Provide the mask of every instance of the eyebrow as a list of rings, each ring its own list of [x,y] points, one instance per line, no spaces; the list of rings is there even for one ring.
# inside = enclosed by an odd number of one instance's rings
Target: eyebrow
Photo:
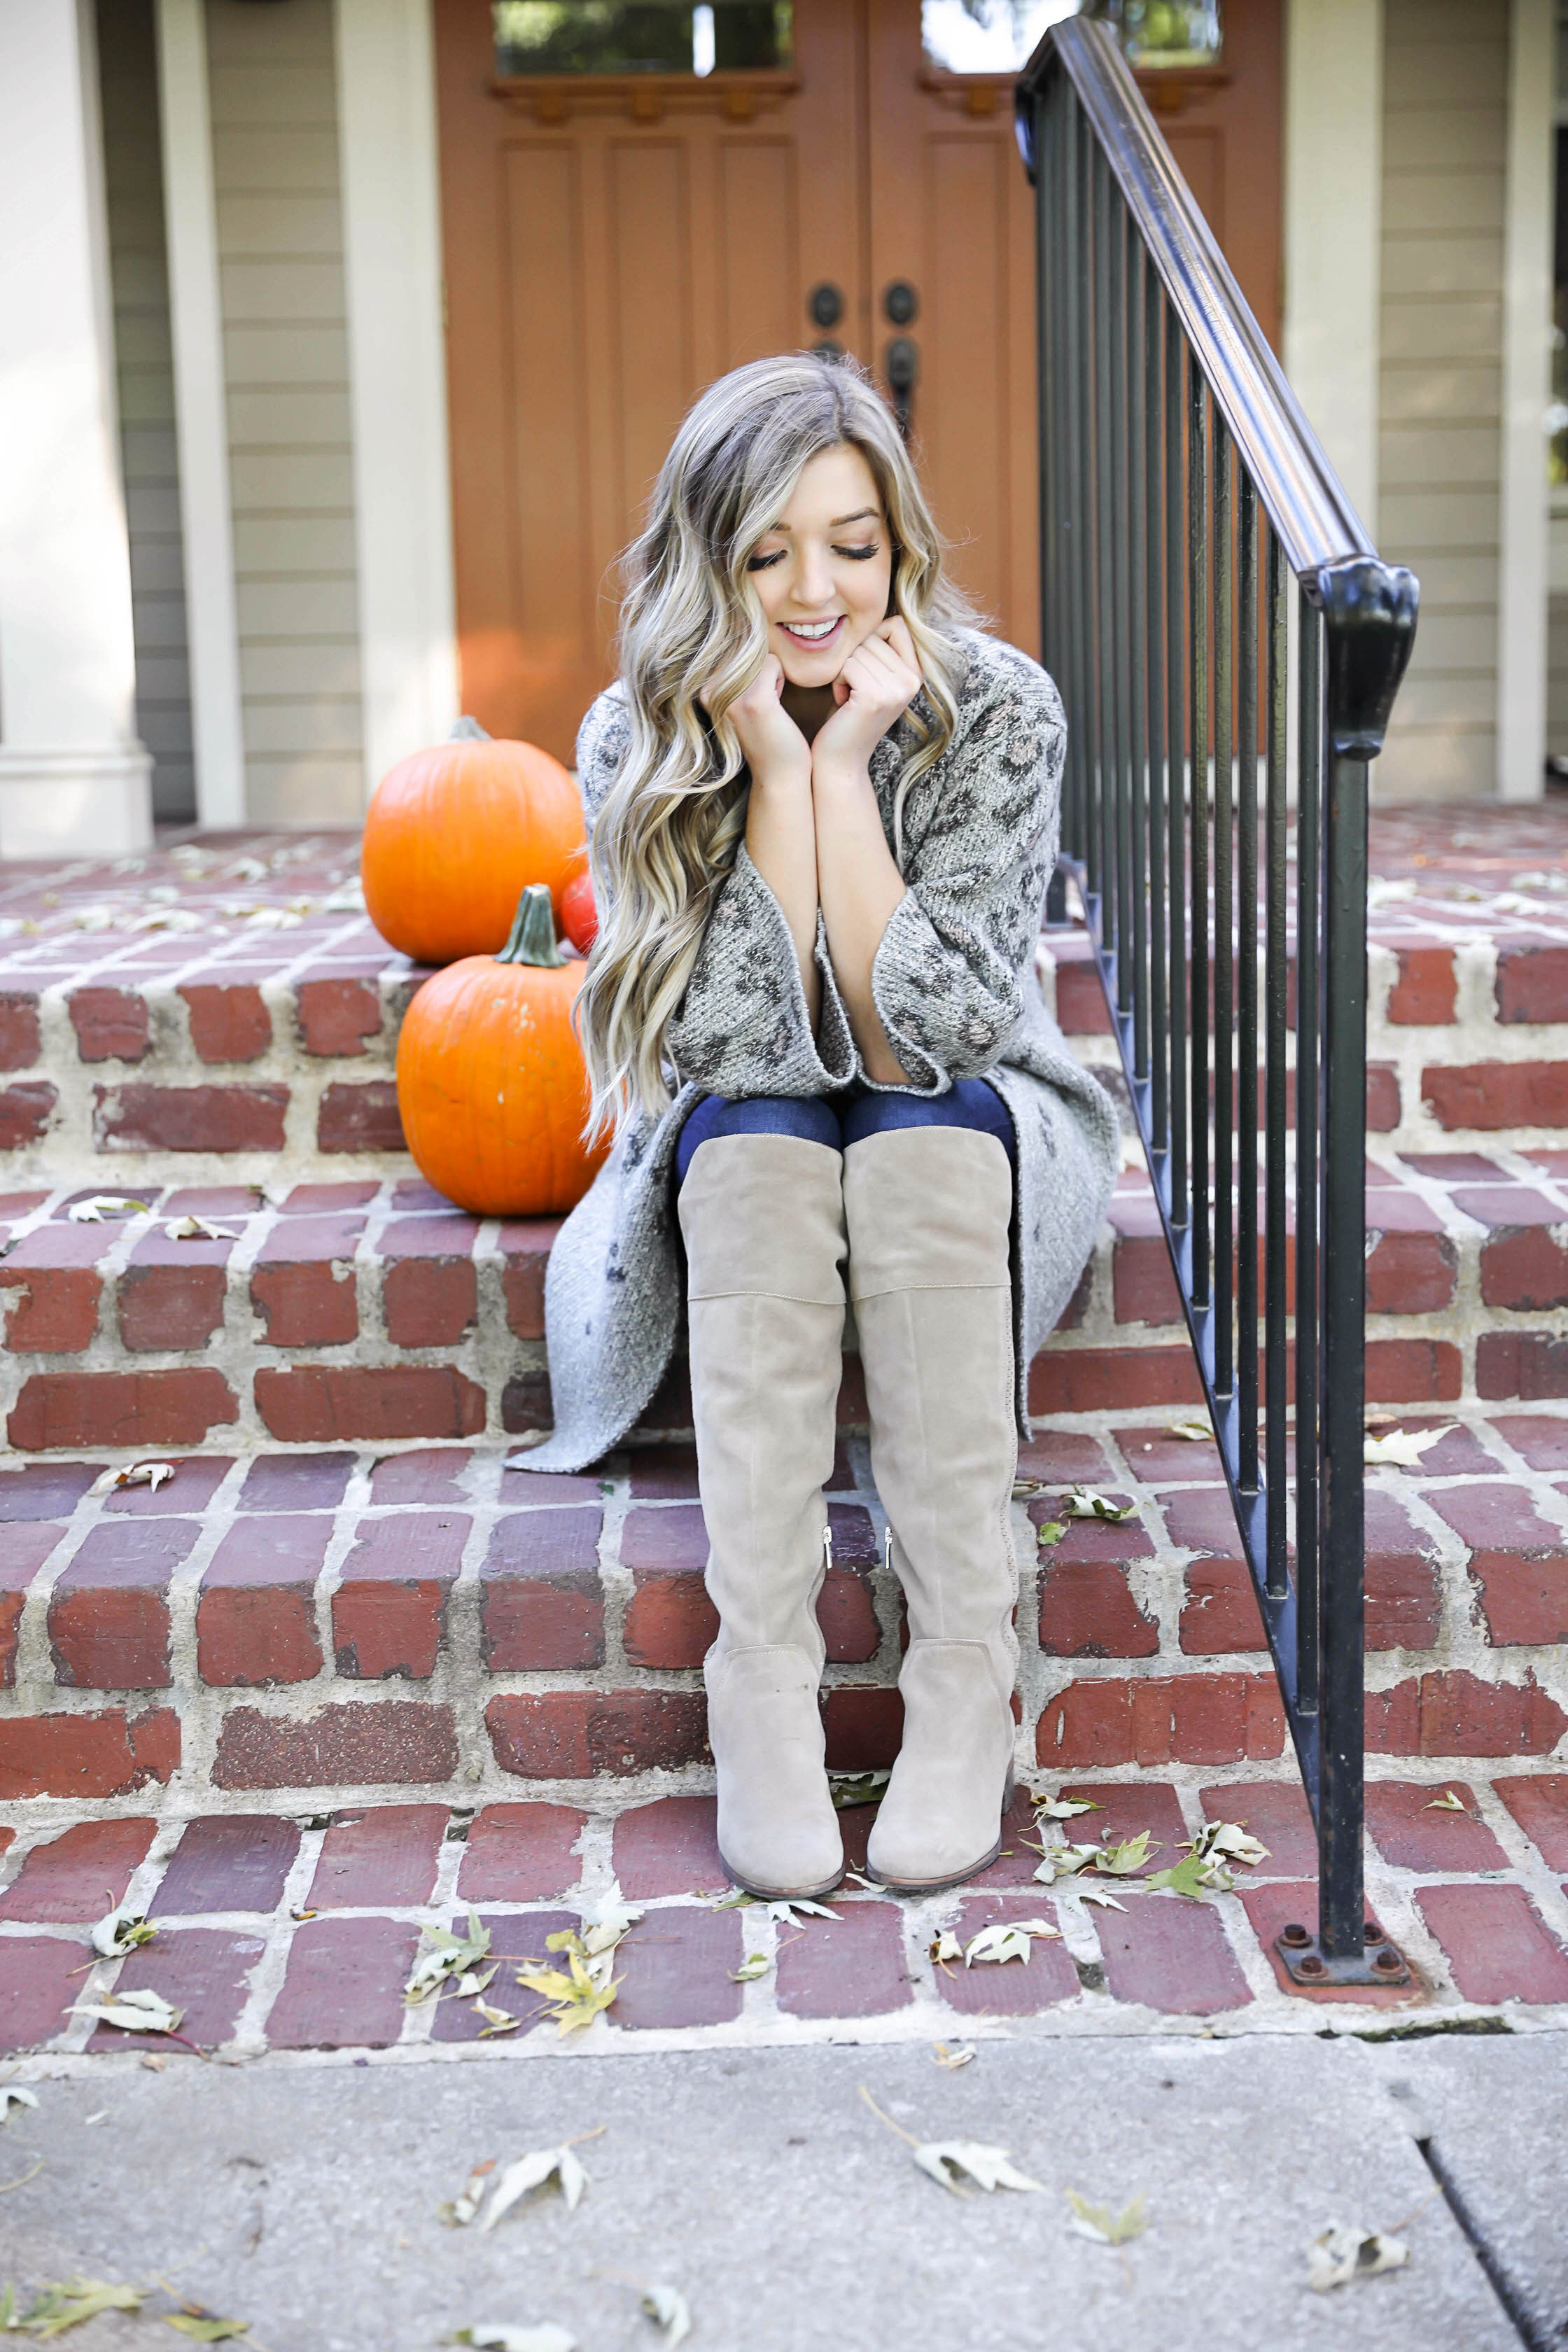
[[[881,520],[880,509],[868,507],[847,515],[831,520],[828,525],[828,530],[837,530],[861,520]],[[763,534],[780,533],[793,535],[792,527],[783,521],[771,527],[771,532]]]

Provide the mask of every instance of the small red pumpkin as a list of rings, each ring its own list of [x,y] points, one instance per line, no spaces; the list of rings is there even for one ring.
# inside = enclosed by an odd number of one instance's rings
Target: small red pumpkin
[[[521,889],[533,882],[547,885],[558,909],[564,887],[581,866],[585,835],[582,805],[567,771],[549,754],[527,743],[492,740],[472,719],[464,718],[447,742],[413,754],[393,767],[377,789],[366,815],[362,849],[362,872],[367,911],[384,939],[419,962],[442,965],[468,955],[495,953],[506,942]]]
[[[537,883],[523,890],[510,935],[499,955],[468,957],[435,974],[417,991],[401,1027],[396,1068],[399,1108],[410,1152],[427,1182],[460,1208],[486,1217],[563,1213],[584,1195],[606,1153],[607,1144],[585,1145],[583,1133],[590,1104],[587,1076],[571,1013],[586,966],[558,952],[549,889]]]
[[[561,896],[560,907],[562,928],[580,954],[585,956],[596,937],[598,919],[591,876],[585,868],[567,883]]]

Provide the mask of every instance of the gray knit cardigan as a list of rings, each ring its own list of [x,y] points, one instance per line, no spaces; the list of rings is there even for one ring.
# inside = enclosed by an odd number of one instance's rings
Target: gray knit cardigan
[[[1019,1424],[1027,1436],[1026,1368],[1068,1302],[1109,1204],[1120,1153],[1117,1113],[1106,1092],[1071,1059],[1041,997],[1034,961],[1045,893],[1057,850],[1066,725],[1054,684],[1024,653],[978,632],[963,631],[955,732],[942,757],[910,787],[902,815],[904,895],[873,961],[872,992],[885,1031],[915,1094],[939,1096],[958,1077],[983,1076],[1005,1099],[1018,1138],[1014,1258]],[[630,1431],[654,1395],[679,1340],[683,1300],[672,1169],[681,1125],[704,1095],[815,1097],[867,1078],[818,924],[821,1016],[814,1037],[791,932],[780,906],[742,845],[716,897],[691,978],[667,1043],[679,1089],[668,1109],[631,1120],[584,1199],[565,1222],[550,1257],[544,1306],[555,1428],[518,1466],[542,1472],[579,1470]],[[592,824],[628,743],[629,721],[622,690],[615,685],[595,700],[578,736],[577,768]],[[890,846],[897,778],[916,738],[902,719],[877,745],[869,767]]]

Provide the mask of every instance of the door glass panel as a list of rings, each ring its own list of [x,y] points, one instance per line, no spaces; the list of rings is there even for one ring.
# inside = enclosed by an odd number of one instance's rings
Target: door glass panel
[[[496,68],[500,75],[668,73],[705,75],[716,69],[777,68],[791,63],[793,6],[784,0],[492,0]]]
[[[1221,0],[921,0],[921,39],[929,62],[952,72],[1011,73],[1022,68],[1050,26],[1079,14],[1111,25],[1131,62],[1146,68],[1211,64],[1217,60],[1222,46]]]

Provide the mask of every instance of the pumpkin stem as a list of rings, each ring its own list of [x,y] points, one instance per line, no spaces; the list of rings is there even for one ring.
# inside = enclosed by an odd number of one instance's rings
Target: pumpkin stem
[[[552,899],[548,886],[533,883],[523,889],[511,931],[495,961],[501,963],[521,964],[541,968],[560,968],[565,961],[558,951]]]
[[[469,716],[464,715],[456,722],[447,740],[451,741],[489,741],[493,740],[477,720]]]

